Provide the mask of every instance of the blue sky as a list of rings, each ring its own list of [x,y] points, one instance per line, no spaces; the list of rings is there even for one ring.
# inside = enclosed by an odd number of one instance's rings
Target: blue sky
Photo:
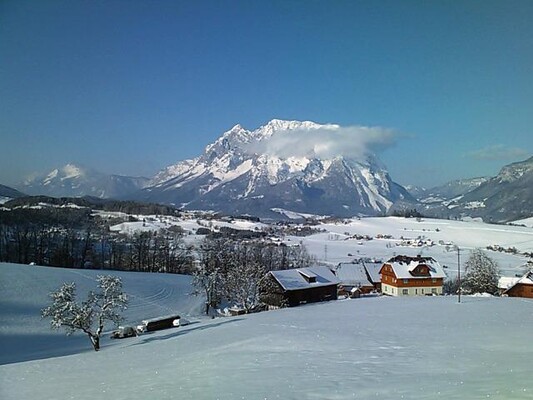
[[[0,4],[0,183],[13,184],[28,174],[73,162],[111,173],[148,176],[167,165],[199,155],[208,144],[237,123],[252,130],[274,118],[381,127],[395,131],[396,142],[379,153],[393,179],[403,184],[437,185],[451,179],[496,174],[503,165],[530,157],[533,153],[533,1],[116,1],[2,0]]]

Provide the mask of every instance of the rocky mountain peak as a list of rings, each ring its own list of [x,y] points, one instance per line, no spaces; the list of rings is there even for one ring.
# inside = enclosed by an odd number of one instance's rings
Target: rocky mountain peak
[[[204,153],[195,159],[186,160],[164,169],[152,180],[151,187],[145,190],[143,200],[173,203],[190,208],[209,209],[234,213],[247,213],[267,216],[272,208],[284,208],[298,211],[338,215],[373,214],[386,212],[397,199],[413,199],[401,186],[393,183],[381,162],[371,153],[357,159],[346,158],[339,154],[322,157],[317,156],[324,134],[339,129],[338,125],[329,124],[323,125],[308,121],[287,121],[275,119],[252,131],[237,125],[225,132],[211,144],[207,146]],[[305,140],[306,151],[302,151],[299,140]],[[313,132],[322,129],[326,132]]]

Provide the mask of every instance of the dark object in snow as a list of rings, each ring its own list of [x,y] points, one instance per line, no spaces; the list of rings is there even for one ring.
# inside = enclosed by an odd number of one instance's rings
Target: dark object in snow
[[[180,315],[170,315],[172,316],[167,316],[155,318],[150,319],[142,321],[142,326],[144,327],[143,331],[147,331],[147,332],[166,329],[181,325],[178,323],[175,324],[174,320],[180,320]]]
[[[113,332],[112,331],[111,338],[114,339],[119,339],[137,336],[137,332],[136,332],[135,328],[134,328],[130,326],[119,326],[119,328]]]

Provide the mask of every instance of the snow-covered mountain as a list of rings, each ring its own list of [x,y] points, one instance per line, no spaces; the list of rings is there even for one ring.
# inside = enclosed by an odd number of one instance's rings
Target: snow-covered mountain
[[[322,125],[312,122],[273,120],[252,132],[237,124],[207,147],[202,155],[196,158],[183,161],[162,170],[153,178],[149,186],[135,196],[139,200],[170,203],[187,208],[216,210],[228,213],[247,213],[262,216],[274,216],[272,209],[284,209],[299,212],[343,216],[352,216],[358,214],[374,215],[384,213],[396,202],[414,202],[412,196],[402,187],[392,181],[387,171],[375,155],[367,151],[359,157],[345,157],[340,155],[323,157],[319,141],[310,149],[299,144],[298,138],[306,139],[319,135],[335,134],[341,127],[332,124]]]
[[[0,204],[2,204],[12,199],[21,197],[25,196],[25,194],[11,187],[0,184]]]
[[[132,177],[116,175],[109,175],[70,163],[60,168],[57,168],[44,175],[37,176],[26,180],[21,186],[26,193],[34,195],[46,195],[56,197],[77,197],[89,195],[101,198],[112,198],[125,196],[144,187],[150,180],[142,177]]]
[[[533,156],[524,161],[513,163],[503,167],[497,176],[487,179],[473,189],[454,198],[443,202],[437,208],[428,204],[428,211],[433,214],[439,216],[443,215],[481,217],[486,221],[501,222],[511,221],[529,217],[533,215]]]
[[[474,178],[460,179],[448,182],[442,185],[427,189],[411,185],[405,187],[417,200],[427,204],[440,202],[449,200],[465,194],[475,189],[490,179],[487,177],[478,177]]]

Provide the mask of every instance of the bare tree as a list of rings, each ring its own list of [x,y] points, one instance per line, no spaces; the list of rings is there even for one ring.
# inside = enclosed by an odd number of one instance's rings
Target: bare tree
[[[87,300],[81,303],[76,302],[76,283],[64,283],[60,289],[50,294],[52,304],[42,310],[42,318],[51,318],[51,329],[65,328],[68,336],[77,331],[81,331],[87,334],[96,352],[100,349],[100,338],[107,320],[117,326],[121,320],[121,313],[127,306],[127,295],[123,292],[120,277],[108,276],[97,276],[98,292],[89,292]]]
[[[196,294],[200,293],[205,295],[205,310],[207,316],[210,309],[218,306],[222,299],[224,290],[223,287],[223,278],[227,269],[226,250],[225,241],[220,239],[210,240],[212,239],[205,239],[198,249],[199,262],[193,272],[193,284],[196,289]]]
[[[234,243],[230,250],[233,257],[230,267],[224,277],[224,293],[227,300],[234,305],[248,312],[260,304],[260,284],[268,271],[263,262],[263,256],[261,246],[250,244],[242,244]]]

